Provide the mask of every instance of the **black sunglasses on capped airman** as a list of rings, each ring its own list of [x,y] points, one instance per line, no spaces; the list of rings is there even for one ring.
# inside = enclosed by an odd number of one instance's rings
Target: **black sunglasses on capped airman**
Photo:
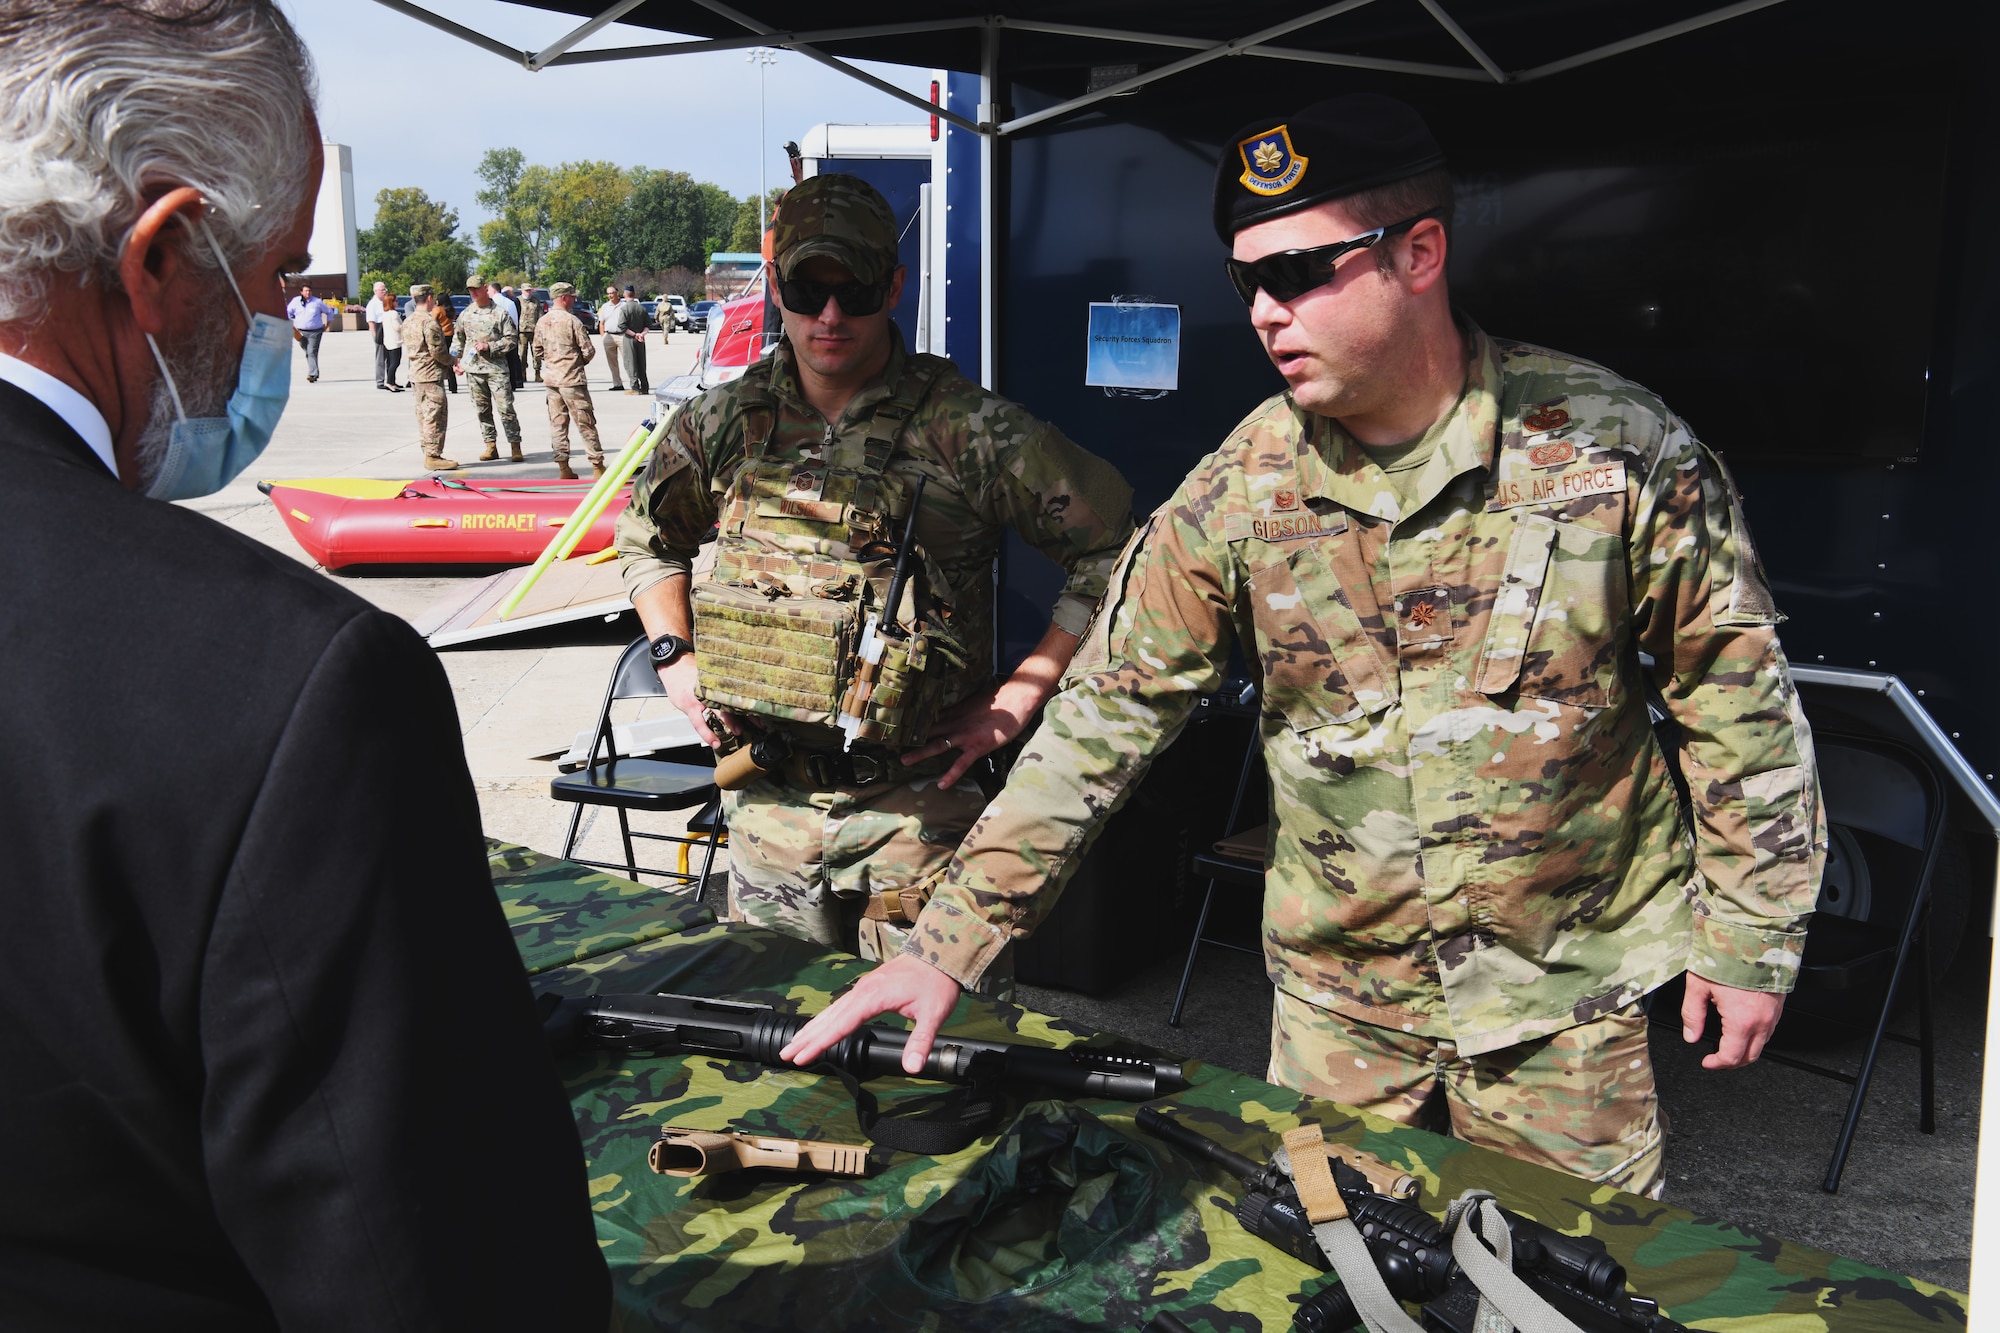
[[[1278,252],[1253,261],[1224,260],[1229,279],[1246,306],[1253,304],[1260,287],[1277,302],[1288,302],[1332,281],[1338,259],[1350,252],[1371,247],[1386,238],[1408,230],[1423,220],[1440,216],[1442,209],[1433,209],[1399,222],[1366,232],[1347,240],[1315,248]]]
[[[819,315],[830,298],[836,301],[844,314],[851,317],[869,316],[881,311],[891,284],[889,280],[869,285],[858,281],[835,284],[795,278],[778,280],[776,286],[784,307],[791,312],[806,315]]]

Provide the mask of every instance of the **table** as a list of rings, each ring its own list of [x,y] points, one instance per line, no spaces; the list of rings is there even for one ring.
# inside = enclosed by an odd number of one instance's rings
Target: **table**
[[[863,1143],[850,1098],[834,1079],[734,1062],[587,1052],[561,1065],[585,1149],[599,1234],[614,1279],[618,1330],[1005,1330],[1138,1329],[1163,1308],[1203,1333],[1282,1333],[1300,1299],[1331,1280],[1242,1230],[1228,1210],[1242,1188],[1210,1167],[1185,1161],[1132,1125],[1135,1104],[1095,1100],[1075,1103],[1088,1130],[1115,1150],[1083,1161],[1085,1190],[1036,1197],[1015,1216],[981,1203],[980,1188],[1015,1167],[1019,1136],[993,1154],[993,1135],[947,1157],[876,1154],[889,1164],[865,1180],[742,1171],[690,1182],[656,1175],[645,1164],[648,1147],[665,1124]],[[1654,1298],[1679,1321],[1705,1330],[1849,1333],[1963,1329],[1967,1302],[1962,1294],[1497,1155],[1196,1062],[1189,1091],[1152,1103],[1251,1157],[1267,1156],[1285,1130],[1305,1122],[1417,1175],[1433,1215],[1468,1188],[1490,1189],[1510,1208],[1572,1234],[1594,1234],[1627,1269],[1633,1293]],[[513,845],[491,842],[493,879],[536,991],[568,995],[672,990],[816,1011],[868,965],[766,929],[717,921],[698,902]],[[1062,1045],[1107,1039],[1055,1017],[966,995],[946,1028],[979,1037]],[[892,1079],[871,1083],[886,1108],[938,1086]],[[1065,1221],[1063,1246],[1045,1245],[1036,1219]],[[1058,1123],[1070,1107],[1042,1102],[1021,1112]]]

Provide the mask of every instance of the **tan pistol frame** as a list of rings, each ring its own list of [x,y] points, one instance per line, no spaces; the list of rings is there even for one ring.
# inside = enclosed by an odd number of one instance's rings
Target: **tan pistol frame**
[[[648,1161],[654,1172],[687,1180],[734,1170],[757,1168],[812,1172],[842,1176],[862,1176],[867,1168],[867,1148],[854,1145],[756,1135],[740,1131],[713,1131],[671,1126],[663,1129],[649,1151]]]

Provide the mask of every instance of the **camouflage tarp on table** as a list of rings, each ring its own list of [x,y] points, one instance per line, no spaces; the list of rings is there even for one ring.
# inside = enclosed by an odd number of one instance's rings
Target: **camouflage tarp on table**
[[[1094,1100],[1076,1103],[1150,1157],[1152,1191],[1133,1193],[1110,1235],[1089,1228],[1111,1214],[1108,1189],[1062,1211],[1069,1263],[990,1215],[953,1264],[939,1262],[932,1223],[951,1188],[983,1167],[996,1136],[939,1159],[875,1152],[888,1165],[865,1181],[747,1172],[688,1182],[651,1173],[645,1155],[659,1127],[670,1123],[863,1143],[848,1094],[831,1078],[700,1058],[618,1058],[575,1056],[563,1068],[590,1163],[599,1231],[617,1288],[618,1329],[974,1330],[1138,1329],[1165,1307],[1201,1333],[1285,1331],[1299,1300],[1331,1280],[1242,1231],[1227,1209],[1242,1189],[1210,1167],[1185,1162],[1133,1126],[1134,1104]],[[1965,1326],[1964,1297],[1921,1282],[1729,1225],[1305,1098],[1240,1074],[1194,1063],[1191,1090],[1154,1104],[1251,1156],[1268,1153],[1285,1129],[1308,1121],[1419,1176],[1433,1214],[1468,1187],[1490,1189],[1511,1208],[1568,1232],[1598,1236],[1628,1271],[1633,1292],[1655,1298],[1679,1321],[1709,1330],[1949,1330]],[[576,962],[541,969],[534,984],[563,994],[680,991],[816,1011],[867,965],[759,928],[722,924],[670,895],[544,857],[495,845],[495,879],[528,955],[540,962],[569,941]],[[966,996],[948,1028],[968,1035],[1063,1045],[1102,1038],[1055,1018]],[[936,1085],[883,1079],[871,1084],[885,1104],[936,1091]],[[629,906],[646,900],[670,908],[647,928],[618,935]],[[944,1212],[978,1221],[961,1193]]]

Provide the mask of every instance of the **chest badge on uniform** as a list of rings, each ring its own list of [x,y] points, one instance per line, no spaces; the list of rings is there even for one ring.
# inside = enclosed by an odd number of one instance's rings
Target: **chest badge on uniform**
[[[1528,461],[1535,467],[1542,468],[1558,466],[1572,461],[1578,456],[1575,444],[1568,440],[1553,440],[1531,446],[1527,450]]]
[[[1539,434],[1554,432],[1570,424],[1571,418],[1564,405],[1567,399],[1556,399],[1535,406],[1525,417],[1523,423],[1526,433]]]
[[[1296,490],[1280,489],[1275,492],[1273,500],[1273,512],[1282,512],[1294,510],[1298,507],[1298,499]]]
[[[784,500],[789,501],[816,501],[822,498],[827,473],[811,468],[800,468],[789,475]]]
[[[1237,147],[1245,169],[1238,181],[1246,188],[1256,194],[1269,197],[1286,193],[1300,182],[1310,160],[1297,155],[1290,140],[1287,125],[1281,125],[1241,141]]]

